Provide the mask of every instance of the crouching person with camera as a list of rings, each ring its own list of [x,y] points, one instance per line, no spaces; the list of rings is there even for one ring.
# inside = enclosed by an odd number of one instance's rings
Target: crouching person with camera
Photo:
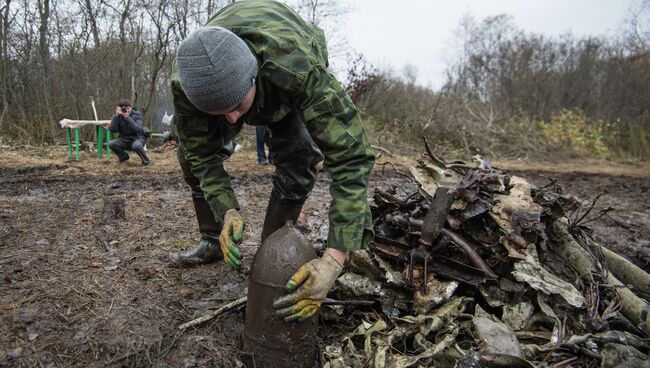
[[[122,163],[128,160],[129,156],[126,150],[130,150],[136,153],[140,157],[142,164],[146,166],[151,163],[144,150],[145,140],[150,130],[144,127],[140,112],[132,108],[131,104],[128,100],[124,99],[119,102],[115,108],[115,114],[112,118],[109,128],[110,132],[119,133],[119,137],[110,141],[108,145],[118,158],[118,163]]]

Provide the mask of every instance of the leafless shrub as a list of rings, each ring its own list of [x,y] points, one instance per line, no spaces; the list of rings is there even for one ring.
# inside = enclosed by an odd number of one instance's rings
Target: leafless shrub
[[[461,150],[468,154],[478,153],[498,157],[557,158],[566,156],[617,157],[641,159],[650,157],[650,111],[647,107],[650,100],[650,54],[642,40],[647,39],[647,32],[639,31],[639,22],[632,23],[635,31],[623,39],[577,38],[569,35],[553,38],[523,32],[514,26],[510,17],[502,15],[476,22],[470,17],[463,18],[458,35],[457,61],[447,68],[447,82],[441,90],[434,91],[414,85],[412,76],[400,79],[389,72],[376,70],[359,60],[350,73],[350,93],[361,109],[378,142],[390,145],[415,145],[423,133],[444,149]],[[554,139],[569,134],[571,139],[562,141],[561,145],[580,145],[560,150]],[[549,131],[548,126],[560,116],[565,116]],[[641,4],[649,11],[645,0]]]

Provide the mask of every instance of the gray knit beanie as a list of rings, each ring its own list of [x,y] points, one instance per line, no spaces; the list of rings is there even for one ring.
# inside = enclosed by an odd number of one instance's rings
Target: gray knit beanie
[[[181,87],[190,101],[195,107],[204,112],[210,112],[223,109],[240,103],[252,86],[257,75],[258,65],[257,60],[244,41],[227,29],[220,27],[213,26],[200,28],[192,33],[179,44],[176,57],[176,67],[179,74]]]

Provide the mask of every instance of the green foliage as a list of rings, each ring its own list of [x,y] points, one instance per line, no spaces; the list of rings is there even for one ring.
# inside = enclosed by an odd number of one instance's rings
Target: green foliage
[[[617,119],[614,123],[608,124],[605,133],[605,140],[608,146],[615,152],[617,157],[639,160],[650,158],[650,130],[641,123],[637,122],[629,123],[624,123]]]
[[[622,147],[625,147],[625,152],[632,155],[633,157],[638,159],[650,157],[650,133],[647,128],[644,127],[640,124],[635,124],[627,127],[623,132],[624,137]]]
[[[601,120],[589,121],[582,110],[569,110],[563,109],[552,117],[550,121],[539,125],[542,135],[544,139],[551,149],[555,149],[563,151],[569,154],[581,157],[604,158],[609,155],[609,150],[604,141],[604,124]]]

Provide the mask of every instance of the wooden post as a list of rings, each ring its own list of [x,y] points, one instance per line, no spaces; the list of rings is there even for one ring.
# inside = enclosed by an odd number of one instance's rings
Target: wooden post
[[[98,158],[101,158],[102,151],[105,143],[104,142],[104,130],[103,132],[104,127],[98,125],[97,128],[96,141]],[[95,121],[99,121],[94,100],[94,99],[91,95],[91,103],[94,115]],[[111,158],[108,154],[108,140],[106,141],[107,157]]]
[[[66,127],[67,146],[67,149],[68,157],[70,157],[72,156],[72,152],[71,139],[72,139],[71,134],[71,129],[70,127]]]
[[[112,138],[111,135],[111,131],[106,128],[104,128],[105,130],[106,144],[107,158],[109,158],[110,160],[111,155],[111,151],[108,145],[108,144]]]
[[[76,127],[75,129],[74,127],[75,135],[75,157],[76,161],[79,161],[79,144],[80,146],[79,137],[79,131],[80,127]]]
[[[97,158],[101,158],[104,142],[104,130],[103,126],[96,126],[96,144]]]

